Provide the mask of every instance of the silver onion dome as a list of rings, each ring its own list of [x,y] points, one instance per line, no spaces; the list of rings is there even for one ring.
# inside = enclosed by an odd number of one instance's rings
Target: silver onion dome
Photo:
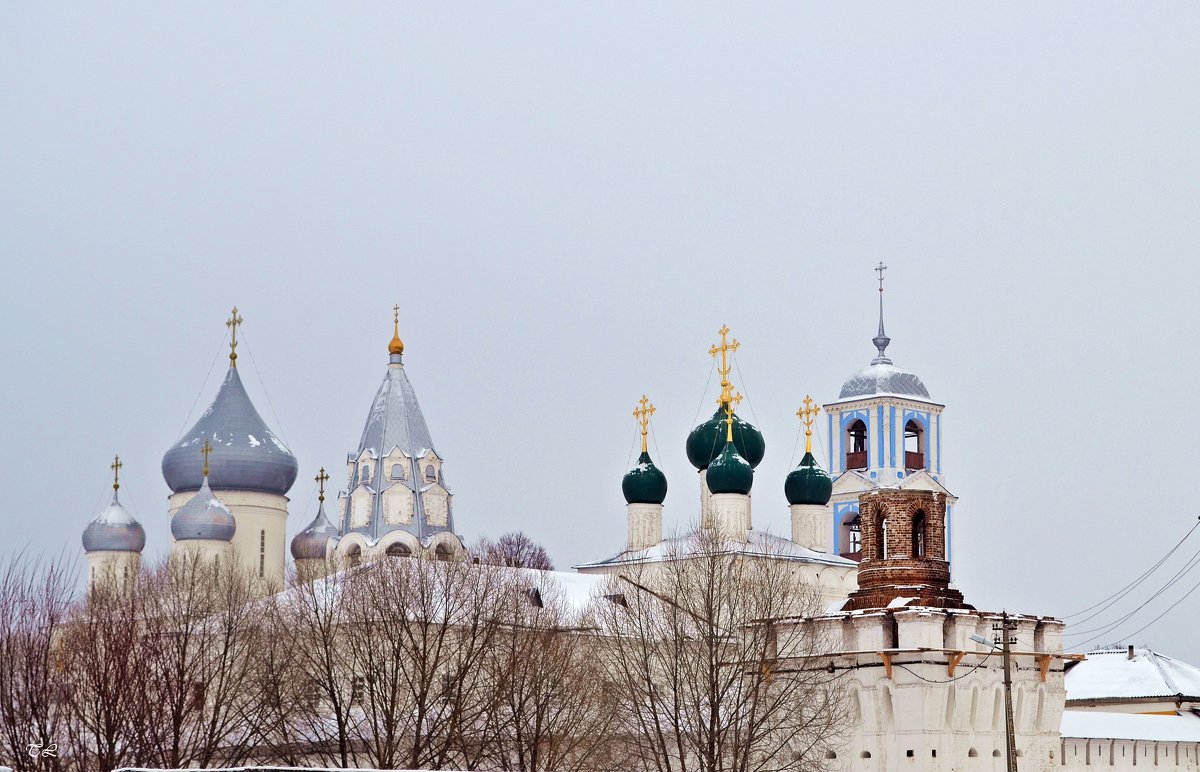
[[[869,365],[848,378],[841,388],[839,399],[859,397],[881,394],[911,396],[929,399],[929,394],[924,384],[918,376],[894,365],[889,362],[874,361]]]
[[[231,541],[236,531],[236,522],[231,512],[215,495],[209,486],[207,477],[203,477],[199,491],[172,517],[171,528],[172,535],[176,541],[195,540]]]
[[[111,503],[94,518],[85,529],[82,539],[85,552],[109,551],[132,552],[140,553],[144,548],[146,540],[144,529],[120,503],[115,489]]]
[[[243,386],[235,366],[231,366],[212,404],[189,431],[167,451],[162,460],[162,474],[172,493],[200,490],[203,477],[195,456],[206,439],[219,451],[213,454],[210,473],[220,490],[255,491],[285,495],[294,483],[298,470],[297,461],[292,453],[264,422],[252,404]]]
[[[327,545],[330,539],[336,539],[339,535],[339,530],[327,518],[322,500],[317,514],[313,521],[291,541],[290,549],[293,559],[297,560],[312,559],[324,559],[327,555]]]

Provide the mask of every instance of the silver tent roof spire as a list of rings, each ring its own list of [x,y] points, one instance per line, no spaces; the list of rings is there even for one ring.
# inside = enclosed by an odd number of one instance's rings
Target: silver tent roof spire
[[[879,283],[879,321],[878,332],[873,342],[878,351],[878,356],[872,360],[872,364],[891,364],[892,360],[886,356],[886,349],[890,342],[890,338],[886,335],[884,326],[883,287],[884,272],[888,269],[881,260],[874,270],[877,274]]]

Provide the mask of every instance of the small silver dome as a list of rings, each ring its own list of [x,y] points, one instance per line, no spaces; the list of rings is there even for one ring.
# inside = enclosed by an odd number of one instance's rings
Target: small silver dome
[[[313,521],[300,533],[292,540],[290,548],[293,559],[297,560],[310,559],[324,559],[327,554],[327,544],[330,539],[336,539],[339,535],[339,530],[327,518],[322,500],[317,514]]]
[[[236,522],[231,512],[213,493],[205,476],[198,492],[176,513],[171,522],[171,531],[175,540],[204,540],[231,541],[236,531]]]
[[[134,552],[139,553],[144,549],[146,539],[144,529],[119,502],[115,490],[112,502],[86,526],[82,539],[85,552],[108,551]]]
[[[172,493],[199,490],[203,480],[198,452],[206,439],[215,447],[210,464],[211,477],[220,490],[256,491],[285,495],[294,483],[298,470],[297,461],[291,452],[266,425],[255,409],[244,389],[236,367],[231,367],[212,404],[189,431],[167,451],[162,460],[162,474]]]
[[[929,393],[920,378],[915,374],[895,366],[889,361],[883,362],[877,359],[868,366],[848,378],[841,388],[839,399],[851,398],[885,394],[919,397],[923,399],[929,399]]]

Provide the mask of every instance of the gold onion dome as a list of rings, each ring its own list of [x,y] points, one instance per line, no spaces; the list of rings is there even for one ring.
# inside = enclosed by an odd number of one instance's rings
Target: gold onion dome
[[[404,351],[404,344],[399,335],[398,330],[398,303],[394,308],[394,332],[393,337],[389,343],[388,349],[390,355],[402,355]]]

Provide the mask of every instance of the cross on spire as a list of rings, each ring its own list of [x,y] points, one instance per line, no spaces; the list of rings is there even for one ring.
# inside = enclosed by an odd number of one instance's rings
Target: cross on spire
[[[325,482],[329,480],[330,478],[323,467],[321,467],[318,475],[314,479],[319,483],[319,502],[323,503],[325,499],[324,492],[324,488]]]
[[[648,397],[644,394],[638,403],[638,407],[634,410],[633,415],[638,422],[640,427],[642,444],[641,451],[644,454],[648,452],[647,436],[650,417],[656,412],[655,406],[649,402]]]
[[[873,270],[877,273],[879,285],[879,323],[877,336],[872,340],[878,351],[877,357],[873,360],[872,364],[890,364],[891,360],[886,355],[886,349],[890,342],[890,338],[885,334],[883,308],[883,289],[884,273],[888,268],[881,260]]]
[[[812,447],[812,426],[816,417],[821,410],[820,406],[815,404],[815,402],[810,395],[806,395],[803,400],[803,407],[797,410],[796,414],[804,424],[806,437],[806,453],[811,453]]]
[[[237,307],[235,305],[231,312],[231,316],[225,323],[231,332],[230,349],[230,355],[231,367],[236,367],[237,353],[236,355],[237,341],[237,327],[243,323],[243,319],[239,316]]]
[[[206,477],[209,475],[209,457],[211,454],[213,449],[211,444],[206,438],[201,448],[201,452],[204,458],[203,467],[203,476]]]
[[[119,487],[119,476],[120,470],[123,466],[123,464],[120,460],[119,455],[115,455],[114,460],[110,467],[113,472],[113,484],[114,496]]]
[[[402,355],[404,350],[404,344],[400,338],[398,329],[399,309],[399,305],[395,304],[393,309],[394,313],[394,332],[393,337],[389,344],[389,355]]]
[[[721,405],[726,408],[731,423],[732,417],[732,404],[740,404],[743,396],[734,393],[729,378],[732,366],[729,362],[729,355],[737,351],[741,343],[735,339],[728,341],[729,328],[724,324],[718,332],[722,337],[720,345],[713,344],[709,351],[710,355],[715,358],[720,354],[720,364],[717,369],[721,379],[721,394],[717,401]]]

